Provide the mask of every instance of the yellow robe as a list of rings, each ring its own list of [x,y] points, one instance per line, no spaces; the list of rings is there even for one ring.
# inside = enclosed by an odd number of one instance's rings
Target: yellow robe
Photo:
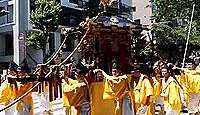
[[[5,105],[8,105],[10,102],[10,100],[13,100],[21,96],[27,92],[31,87],[32,89],[33,84],[32,82],[24,84],[25,85],[22,85],[16,82],[16,85],[8,83],[7,79],[2,85],[1,87],[0,96],[0,102],[5,102]],[[33,108],[34,108],[33,106],[32,93],[28,93],[30,94],[28,95],[19,101],[18,101],[16,108],[17,112],[24,111],[25,108],[31,115],[33,115]],[[28,105],[29,106],[24,106],[24,105]]]
[[[20,113],[20,110],[23,114],[23,111],[29,111],[28,113],[29,115],[33,115],[34,103],[33,105],[32,93],[29,93],[27,96],[20,100],[17,104],[16,110]],[[16,93],[17,94],[16,96],[17,98],[23,95],[24,94],[33,87],[34,83],[32,82],[27,82],[29,83],[21,84],[17,83],[18,89]]]
[[[186,97],[186,101],[189,102],[189,95],[191,94],[200,93],[199,90],[200,92],[200,86],[199,82],[200,80],[200,76],[199,69],[193,70],[184,69],[183,72],[185,72],[181,74],[180,81],[181,85],[183,86],[184,92],[186,96],[184,97]]]
[[[80,82],[80,83],[76,80],[69,79],[69,83],[66,83],[63,79],[63,95],[64,93],[63,98],[64,104],[66,107],[75,106],[80,106],[84,103],[81,103],[83,99],[86,99],[88,95],[87,93],[88,89],[85,83],[84,82]]]
[[[104,88],[104,84],[106,83],[102,82],[93,82],[90,87],[90,91],[91,107],[91,115],[121,115],[121,108],[116,112],[118,113],[115,113],[116,107],[117,105],[115,101],[115,98],[111,99],[103,99]]]
[[[152,85],[151,85],[149,80],[148,80],[147,76],[143,75],[142,74],[137,85],[135,86],[134,91],[134,98],[135,100],[134,105],[135,103],[134,108],[136,113],[137,112],[139,108],[140,107],[147,104],[147,103],[151,103],[149,102],[152,100],[147,100],[149,96],[152,96],[153,94],[153,89]],[[148,102],[146,101],[150,101]]]
[[[129,91],[127,77],[126,75],[122,75],[124,76],[120,76],[116,78],[113,77],[113,79],[106,79],[105,82],[103,97],[103,99],[115,99],[117,98],[122,99],[124,95],[126,95]]]
[[[0,92],[0,103],[1,103],[5,102],[5,106],[9,104],[12,99],[13,101],[16,97],[16,86],[13,84],[8,83],[8,80],[4,81],[1,85]],[[10,110],[8,109],[10,108],[6,109],[6,111]]]
[[[70,107],[74,106],[77,111],[77,115],[81,114],[81,106],[89,103],[90,99],[89,101],[89,92],[88,92],[89,90],[87,84],[81,81],[82,82],[76,81],[78,80],[73,80],[69,78],[68,79],[68,84],[64,79],[62,84],[63,86],[63,99],[64,105],[66,108],[70,108]]]
[[[170,105],[172,108],[172,110],[177,110],[179,113],[180,115],[180,112],[182,105],[180,94],[180,88],[176,82],[173,77],[169,77],[169,78],[166,83],[163,84],[163,88],[161,96],[165,97],[164,98],[165,108],[168,108]]]
[[[122,113],[121,114],[122,106],[122,101],[124,96],[129,95],[130,91],[128,80],[126,75],[122,75],[122,76],[115,77],[113,76],[108,77],[110,78],[105,78],[104,86],[103,99],[115,99],[117,105],[116,106],[116,114],[117,114],[121,115]]]
[[[162,83],[155,79],[153,85],[153,99],[155,99],[161,97],[162,87]]]

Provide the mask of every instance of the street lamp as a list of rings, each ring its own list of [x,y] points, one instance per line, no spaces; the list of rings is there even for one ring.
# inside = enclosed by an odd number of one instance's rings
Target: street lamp
[[[0,7],[0,17],[5,15],[9,14],[9,11],[7,11],[2,7]]]

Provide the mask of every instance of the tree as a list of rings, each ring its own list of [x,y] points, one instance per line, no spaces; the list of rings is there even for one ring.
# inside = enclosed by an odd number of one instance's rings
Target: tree
[[[166,46],[172,46],[176,47],[178,45],[176,44],[182,45],[184,46],[186,41],[189,25],[190,19],[192,12],[193,4],[195,4],[195,10],[194,15],[191,32],[189,42],[189,47],[193,46],[197,46],[196,49],[197,50],[199,49],[200,43],[200,5],[199,0],[152,0],[152,2],[155,6],[156,4],[156,10],[153,14],[153,18],[156,22],[157,23],[153,25],[153,29],[156,31],[158,39],[159,39],[159,45],[166,48]]]
[[[36,9],[31,12],[30,20],[34,29],[38,29],[40,31],[36,32],[32,32],[28,33],[27,45],[32,46],[35,48],[44,50],[43,51],[43,62],[45,62],[46,52],[46,43],[48,43],[48,39],[49,35],[50,32],[54,32],[57,28],[58,24],[58,20],[59,14],[61,10],[61,7],[59,3],[58,3],[54,0],[37,0],[35,1]]]

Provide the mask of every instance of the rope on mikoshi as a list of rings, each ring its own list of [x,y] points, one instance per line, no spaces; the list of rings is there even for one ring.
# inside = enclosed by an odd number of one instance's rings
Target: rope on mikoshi
[[[62,60],[64,61],[59,64],[58,65],[59,67],[66,63],[75,52],[77,51],[81,44],[84,40],[88,33],[89,33],[90,27],[88,27],[88,28],[84,35],[77,46],[75,48],[70,54],[71,55],[67,55],[69,56],[64,60]],[[98,15],[93,18],[93,22],[97,20],[98,17],[101,17],[99,16],[105,12],[101,12],[97,14]],[[88,22],[84,24],[84,25],[88,25],[86,24],[89,23],[89,25],[92,23]]]
[[[34,86],[21,96],[16,99],[11,103],[5,106],[4,108],[0,109],[0,112],[3,111],[12,106],[16,103],[22,99],[35,89],[36,87],[40,85],[41,82],[37,82]],[[79,43],[74,50],[64,61],[57,66],[60,66],[64,64],[63,62],[66,62],[77,50],[80,46],[86,36],[90,29],[88,28],[85,34]],[[45,78],[47,78],[52,72],[51,70],[46,76],[45,74]]]
[[[74,56],[74,52],[75,54],[76,52],[84,40],[88,33],[90,29],[91,28],[88,28],[84,35],[77,46],[75,48],[67,57],[65,60],[64,60],[59,64],[58,65],[59,67],[66,63],[70,58],[73,54]]]
[[[40,86],[38,85],[42,82],[37,82],[34,86],[21,96],[16,99],[12,102],[5,106],[4,108],[0,109],[0,113],[1,112],[7,109],[12,106],[19,101],[29,94],[31,92],[38,86]],[[44,77],[46,78],[53,72],[51,71]]]
[[[16,99],[12,102],[5,106],[4,108],[0,109],[0,113],[1,112],[7,109],[12,106],[16,103],[22,99],[35,89],[35,88],[39,86],[41,82],[37,82],[34,86],[21,96]],[[60,66],[62,65],[65,64],[65,62],[69,60],[69,59],[77,50],[80,46],[86,36],[90,29],[91,28],[88,28],[85,34],[82,38],[81,40],[74,50],[64,61],[57,65]],[[44,78],[47,78],[52,72],[53,71],[49,71],[49,74],[48,72]],[[101,13],[100,13],[93,19],[95,20],[99,17]],[[64,44],[64,41],[60,46],[59,48],[61,49]],[[53,57],[54,57],[54,59],[57,54],[56,53],[59,53],[59,49],[55,54]],[[34,72],[35,74],[39,69],[39,68]],[[45,64],[47,64],[51,62],[51,61],[47,63]]]
[[[62,43],[59,47],[56,52],[51,58],[51,59],[46,62],[45,65],[47,65],[51,63],[53,59],[57,56],[64,44],[66,40],[69,35],[69,33],[67,33],[67,36],[66,34],[65,38]]]
[[[58,48],[55,53],[45,64],[46,65],[50,64],[53,60],[54,58],[55,60],[55,58],[58,54],[64,45],[68,37],[71,33],[76,33],[74,32],[78,29],[72,29],[74,30],[70,29],[71,30],[67,31],[65,38],[61,44]]]

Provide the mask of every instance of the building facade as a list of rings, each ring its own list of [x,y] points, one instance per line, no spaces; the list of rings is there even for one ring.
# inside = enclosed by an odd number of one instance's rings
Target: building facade
[[[134,13],[133,11],[133,20],[145,26],[146,24],[146,26],[151,25],[152,21],[151,17],[152,15],[152,8],[150,7],[151,3],[149,0],[133,0],[132,5],[135,6],[136,9]]]
[[[4,16],[0,17],[0,68],[8,67],[9,61],[14,60],[18,64],[25,58],[27,58],[29,63],[34,66],[38,63],[43,63],[42,50],[35,50],[31,47],[26,47],[25,43],[26,37],[26,33],[29,31],[34,31],[30,23],[30,15],[32,8],[33,10],[35,0],[0,0],[0,7],[2,7],[10,13]],[[61,32],[61,28],[67,28],[74,27],[78,26],[80,22],[84,21],[87,17],[91,17],[95,16],[100,12],[99,8],[100,0],[57,0],[61,5],[62,10],[60,14],[59,21],[59,27],[57,31],[51,34],[50,40],[47,46],[47,51],[51,54],[58,48],[64,37]],[[132,0],[117,0],[117,9],[121,9],[119,14],[128,18],[132,18],[132,14],[131,10]],[[65,55],[67,55],[71,52],[78,42],[78,41],[74,39],[70,39],[67,42],[69,47]],[[129,12],[126,12],[128,8]]]
[[[3,67],[8,67],[9,61],[14,60],[18,65],[25,57],[28,58],[29,62],[34,64],[38,63],[42,63],[42,52],[38,50],[34,50],[33,48],[25,46],[26,33],[29,31],[34,31],[30,23],[30,15],[32,8],[33,10],[35,0],[0,0],[0,6],[6,10],[9,11],[9,15],[1,16],[0,19],[0,68]],[[80,11],[84,10],[80,8],[79,9],[78,4],[77,4],[72,0],[58,0],[62,6],[62,10],[61,15],[62,19],[58,19],[61,26],[58,27],[68,26],[67,27],[73,26],[77,26],[78,23],[82,21],[82,19],[77,18],[82,16],[76,14],[81,14]],[[55,50],[59,45],[61,41],[61,35],[59,30],[52,34],[53,37],[49,44],[47,49]],[[79,19],[78,21],[75,19]],[[72,15],[75,14],[75,16]]]
[[[1,65],[8,65],[6,64],[10,62],[9,61],[13,60],[17,63],[19,63],[20,59],[19,59],[21,51],[19,45],[20,47],[19,36],[20,32],[23,32],[26,28],[27,30],[27,23],[28,18],[25,17],[28,17],[23,15],[27,14],[27,10],[24,10],[29,8],[25,7],[21,8],[20,6],[24,5],[25,6],[26,0],[23,1],[23,3],[21,3],[17,0],[0,0],[0,6],[9,11],[9,14],[4,16],[0,17],[0,59]],[[21,9],[25,13],[19,13]],[[20,15],[22,16],[20,17],[24,17],[23,19],[19,19]],[[13,31],[14,30],[16,31]]]

